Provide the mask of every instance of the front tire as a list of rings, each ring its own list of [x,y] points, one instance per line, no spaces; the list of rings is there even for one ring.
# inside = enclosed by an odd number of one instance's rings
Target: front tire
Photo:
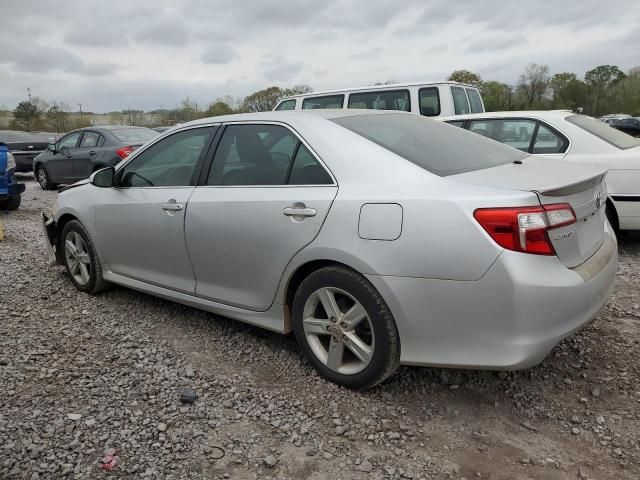
[[[35,174],[36,179],[43,190],[51,190],[56,189],[57,185],[51,181],[51,179],[46,169],[43,165],[39,165],[36,169]]]
[[[356,272],[340,266],[329,266],[313,272],[300,284],[293,301],[293,319],[295,336],[305,356],[321,375],[331,381],[348,388],[360,390],[370,388],[386,380],[399,367],[400,355],[400,342],[394,319],[385,301],[370,282]]]
[[[94,245],[86,230],[80,222],[76,220],[71,220],[64,227],[60,238],[61,240],[59,246],[62,250],[62,255],[65,267],[72,281],[78,290],[89,293],[98,293],[106,288],[107,285],[102,276],[102,268]]]

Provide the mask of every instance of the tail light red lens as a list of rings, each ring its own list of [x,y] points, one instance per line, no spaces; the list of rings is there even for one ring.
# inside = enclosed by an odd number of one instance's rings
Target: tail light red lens
[[[131,146],[126,146],[116,150],[116,154],[122,159],[124,159],[130,155],[133,151],[135,149]]]
[[[553,204],[537,207],[489,208],[476,209],[474,213],[475,218],[496,243],[504,248],[519,252],[543,255],[556,255],[547,231],[575,223],[576,219],[572,207],[568,204]]]

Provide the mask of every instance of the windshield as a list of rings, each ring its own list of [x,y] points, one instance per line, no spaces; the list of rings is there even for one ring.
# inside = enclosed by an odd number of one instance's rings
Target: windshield
[[[575,125],[620,149],[627,149],[640,146],[640,139],[623,132],[612,127],[608,124],[597,120],[591,117],[583,115],[573,115],[566,118],[567,121]]]
[[[119,140],[126,143],[144,143],[154,138],[158,135],[158,132],[151,129],[143,128],[125,128],[119,129],[111,130],[111,133]]]
[[[527,155],[517,150],[454,126],[428,119],[418,115],[391,113],[387,114],[350,116],[331,119],[336,123],[356,133],[436,175],[445,176],[493,167],[524,159]]]

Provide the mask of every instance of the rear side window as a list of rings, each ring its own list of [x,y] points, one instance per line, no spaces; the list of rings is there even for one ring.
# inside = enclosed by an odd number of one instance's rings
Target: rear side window
[[[439,90],[437,87],[430,87],[426,88],[419,89],[419,95],[420,113],[425,116],[436,116],[440,115],[441,111],[440,103]]]
[[[479,93],[476,89],[468,88],[466,90],[469,100],[472,113],[483,113],[484,110],[481,98]]]
[[[526,158],[526,154],[505,146],[497,142],[470,133],[462,129],[453,129],[439,122],[435,122],[420,116],[395,113],[383,114],[359,115],[332,119],[332,121],[398,155],[428,171],[440,176],[447,176],[501,165]]]
[[[410,111],[410,96],[408,90],[397,90],[393,91],[378,91],[358,93],[353,93],[349,95],[348,108],[355,109],[395,110],[404,111]]]
[[[282,102],[277,106],[275,110],[277,111],[290,110],[295,110],[296,105],[296,101],[297,100],[294,99],[290,100],[286,100]]]
[[[79,146],[79,148],[85,148],[94,147],[98,145],[99,140],[100,136],[98,133],[90,131],[85,131]]]
[[[539,123],[535,138],[534,144],[531,153],[536,154],[556,154],[565,152],[568,146],[568,141],[552,130],[544,125]]]
[[[536,125],[536,121],[523,119],[492,119],[490,120],[475,120],[470,122],[468,129],[472,132],[492,139],[505,144],[522,151],[526,153],[529,149]]]
[[[566,118],[567,121],[575,125],[601,139],[620,149],[626,149],[640,146],[640,139],[631,136],[591,117],[583,115],[573,115]]]
[[[469,105],[464,88],[452,86],[451,89],[452,94],[454,103],[455,113],[457,115],[462,114],[466,114],[470,113]]]
[[[333,96],[312,97],[303,99],[302,109],[339,109],[343,108],[344,99],[344,95],[331,95]]]

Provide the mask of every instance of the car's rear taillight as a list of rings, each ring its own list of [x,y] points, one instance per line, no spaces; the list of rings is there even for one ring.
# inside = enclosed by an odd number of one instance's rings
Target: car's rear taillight
[[[132,146],[126,146],[116,150],[116,154],[122,159],[124,159],[132,153],[134,149]]]
[[[544,255],[554,255],[555,251],[548,235],[549,230],[575,223],[576,219],[572,207],[568,204],[554,204],[537,207],[483,208],[475,210],[474,216],[495,242],[507,249],[520,252]]]

